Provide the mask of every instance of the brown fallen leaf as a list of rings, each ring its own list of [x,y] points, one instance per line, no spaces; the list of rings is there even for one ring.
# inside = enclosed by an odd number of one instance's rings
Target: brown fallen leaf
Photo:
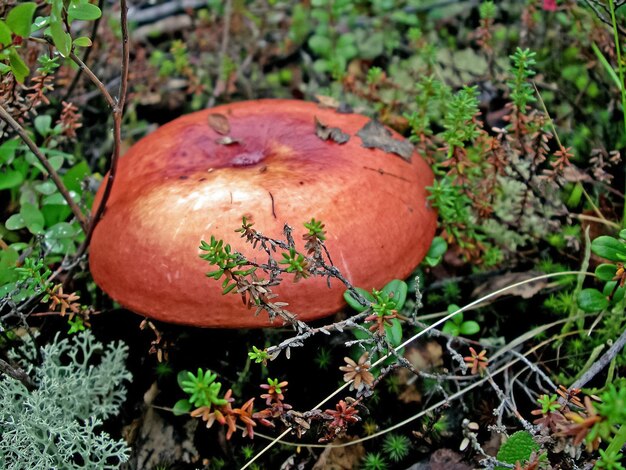
[[[416,387],[415,383],[408,383],[410,378],[414,376],[409,370],[404,368],[399,368],[395,373],[400,385],[400,389],[402,390],[398,395],[398,399],[404,403],[420,403],[422,400],[422,395],[420,391]]]
[[[395,139],[392,134],[385,126],[378,122],[371,120],[364,127],[357,132],[357,136],[361,138],[363,147],[368,148],[377,148],[389,153],[393,153],[401,157],[407,161],[411,161],[414,148],[412,144],[406,140]]]
[[[443,365],[443,348],[437,341],[430,341],[422,345],[407,347],[404,357],[418,370],[423,371],[428,371],[435,367],[439,367]]]
[[[216,114],[208,114],[208,123],[211,128],[216,132],[222,135],[227,135],[230,131],[230,126],[227,117],[222,114],[214,113]]]
[[[345,133],[340,129],[336,127],[329,127],[324,124],[315,116],[315,125],[316,129],[315,131],[317,136],[324,141],[331,140],[339,144],[343,144],[349,141],[350,135]]]
[[[478,298],[496,291],[508,286],[534,277],[543,273],[533,271],[526,272],[510,272],[497,276],[478,286],[474,290],[471,295]],[[497,295],[490,298],[489,303],[498,297],[511,295],[521,297],[525,299],[530,299],[548,285],[548,279],[544,279],[520,285],[507,290]]]
[[[365,454],[365,450],[362,444],[357,444],[352,446],[340,447],[326,447],[313,467],[313,470],[351,470],[357,467]],[[333,444],[340,444],[351,441],[347,438],[340,438],[333,441]]]

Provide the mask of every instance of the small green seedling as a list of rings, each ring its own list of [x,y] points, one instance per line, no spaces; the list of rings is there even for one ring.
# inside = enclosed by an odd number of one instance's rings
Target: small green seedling
[[[480,327],[477,322],[472,320],[464,321],[464,317],[463,312],[460,312],[455,315],[449,320],[445,322],[442,331],[447,334],[454,336],[461,336],[459,335],[467,336],[476,334],[480,331]],[[448,313],[450,314],[460,309],[460,307],[454,304],[448,305]]]

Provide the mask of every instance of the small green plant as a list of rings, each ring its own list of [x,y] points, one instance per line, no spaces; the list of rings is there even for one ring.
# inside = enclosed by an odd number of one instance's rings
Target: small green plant
[[[399,462],[409,455],[411,443],[409,438],[403,435],[393,434],[388,434],[384,440],[382,450],[393,462]]]
[[[270,356],[266,350],[262,350],[256,347],[257,346],[252,346],[252,351],[248,352],[248,357],[256,363],[261,363],[266,364],[267,362],[270,358]]]
[[[624,285],[626,281],[626,273],[624,267],[626,260],[626,229],[620,231],[619,238],[608,236],[601,236],[593,240],[591,245],[591,249],[595,254],[612,262],[598,265],[595,270],[595,274],[598,279],[605,282],[605,285],[602,292],[594,288],[581,289],[577,299],[579,308],[587,312],[601,311],[606,309],[611,306],[615,306],[622,303],[624,296]]]
[[[317,352],[315,357],[315,361],[321,370],[327,370],[332,362],[332,356],[331,351],[327,348],[322,346]]]
[[[388,463],[380,453],[376,452],[368,452],[364,457],[361,466],[361,470],[386,470],[389,468]]]
[[[249,460],[254,455],[255,451],[255,450],[254,446],[250,445],[246,445],[241,448],[241,450],[242,454],[245,460]]]
[[[207,277],[218,280],[223,276],[225,276],[222,286],[224,295],[232,292],[238,285],[231,279],[233,275],[240,276],[245,276],[254,272],[256,268],[242,269],[236,269],[246,264],[246,261],[240,254],[231,252],[231,246],[225,243],[221,240],[216,240],[214,236],[211,236],[209,244],[202,239],[200,249],[206,253],[199,256],[219,269],[206,273]],[[246,222],[244,218],[244,227]]]
[[[480,331],[480,326],[476,321],[470,320],[465,321],[463,312],[460,312],[453,316],[450,320],[446,321],[442,329],[443,332],[454,336],[461,336],[459,335],[467,336],[474,335]],[[454,304],[450,304],[447,309],[449,314],[459,310],[459,306]]]
[[[534,67],[536,64],[536,53],[526,49],[522,49],[518,47],[513,55],[510,57],[512,61],[513,80],[508,83],[511,90],[511,98],[518,112],[526,114],[528,104],[536,101],[535,94],[533,87],[529,81],[535,74]]]
[[[401,344],[402,340],[402,326],[399,313],[404,306],[408,292],[408,286],[406,282],[398,280],[392,280],[379,291],[374,288],[371,293],[360,288],[353,289],[367,301],[366,305],[359,301],[352,292],[348,291],[344,292],[344,298],[350,307],[360,312],[372,312],[365,318],[365,322],[374,323],[368,328],[374,333],[384,337],[389,341],[389,344],[395,347]],[[352,330],[358,339],[365,339],[367,336],[362,330]]]
[[[218,376],[210,371],[204,371],[199,367],[196,374],[186,371],[181,371],[178,375],[178,382],[182,390],[187,393],[190,397],[178,401],[174,406],[174,414],[185,414],[189,412],[194,408],[206,407],[210,409],[215,406],[227,405],[228,401],[220,396],[221,383],[215,381]]]

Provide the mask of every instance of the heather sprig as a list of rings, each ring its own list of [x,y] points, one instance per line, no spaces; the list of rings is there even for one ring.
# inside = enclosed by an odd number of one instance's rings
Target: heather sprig
[[[536,73],[534,69],[536,62],[535,58],[537,54],[527,49],[522,49],[518,47],[515,52],[510,58],[512,63],[510,72],[514,78],[506,84],[510,87],[510,96],[518,112],[526,115],[528,104],[536,101],[534,90],[530,80]]]

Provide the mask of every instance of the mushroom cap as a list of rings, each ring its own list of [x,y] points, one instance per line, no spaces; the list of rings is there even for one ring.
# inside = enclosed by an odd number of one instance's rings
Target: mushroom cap
[[[205,276],[213,267],[199,257],[201,240],[222,239],[250,259],[265,262],[264,254],[245,242],[235,230],[241,227],[242,216],[249,217],[258,231],[272,238],[282,238],[285,222],[293,226],[297,249],[303,250],[303,223],[313,218],[323,221],[328,236],[325,243],[335,265],[354,285],[365,289],[380,288],[393,278],[406,278],[426,255],[435,232],[437,214],[428,206],[426,187],[432,184],[433,174],[423,159],[415,152],[410,161],[376,148],[364,148],[357,133],[370,119],[358,114],[344,114],[306,102],[291,100],[259,100],[224,105],[177,118],[134,144],[119,161],[118,172],[103,216],[95,229],[90,247],[90,269],[97,284],[116,301],[132,311],[165,322],[221,328],[282,326],[280,319],[271,324],[265,312],[257,316],[243,305],[240,294],[222,295],[221,283]],[[309,321],[333,314],[343,307],[345,286],[333,278],[329,289],[326,278],[310,278],[294,283],[292,275],[284,275],[282,284],[271,289],[280,296],[275,301],[288,302],[287,310],[298,315],[298,320]],[[316,118],[327,127],[336,127],[351,137],[346,144],[323,140],[316,135]],[[230,129],[228,136],[239,141],[228,146],[222,142],[224,130],[209,124],[209,115],[225,115]],[[102,198],[104,183],[96,195],[94,209]]]

